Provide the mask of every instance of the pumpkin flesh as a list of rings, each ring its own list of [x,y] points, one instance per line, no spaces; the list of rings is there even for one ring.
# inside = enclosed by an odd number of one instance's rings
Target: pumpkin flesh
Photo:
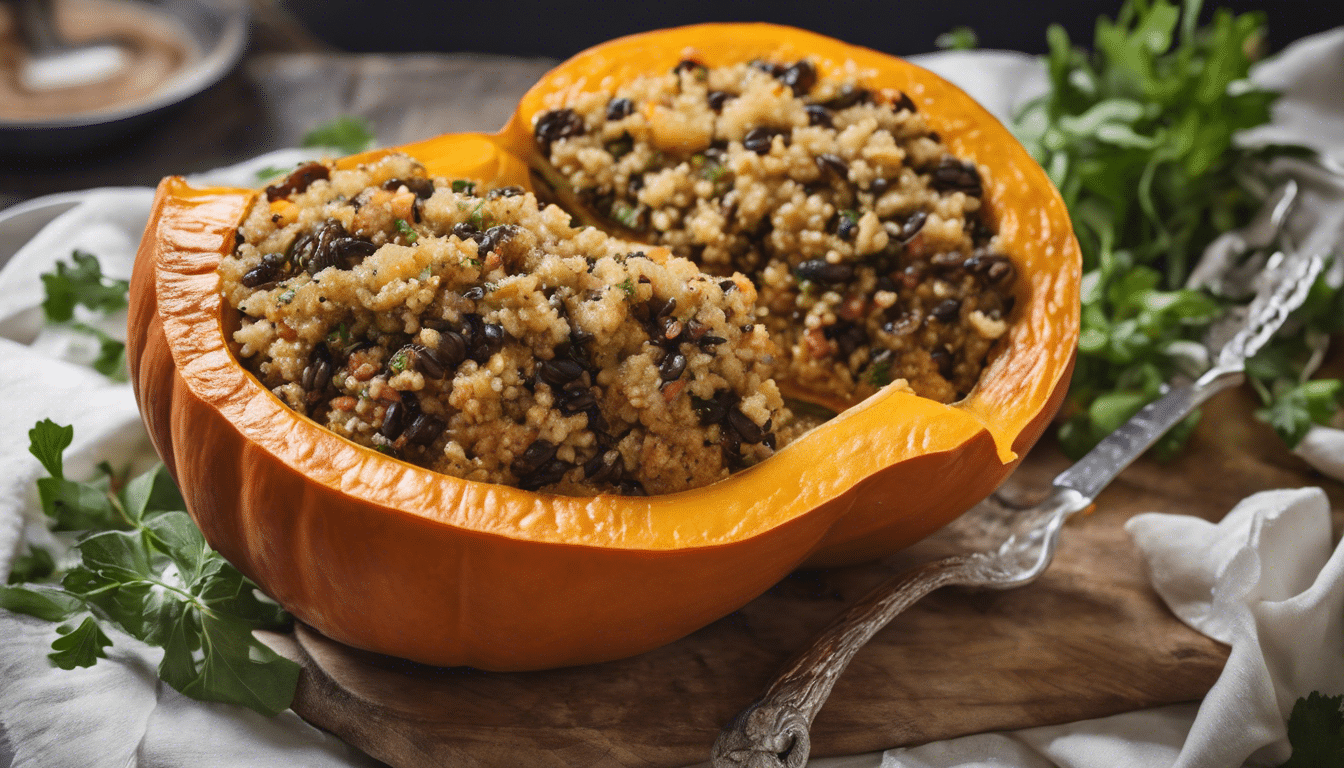
[[[565,62],[530,92],[501,134],[446,136],[401,148],[426,165],[429,173],[528,186],[532,117],[564,90],[673,66],[689,44],[709,64],[758,58],[817,60],[820,71],[848,57],[916,100],[957,155],[988,168],[983,201],[1019,273],[1013,322],[972,394],[948,406],[888,388],[786,446],[772,459],[705,488],[657,497],[563,497],[449,478],[348,443],[289,409],[245,371],[228,346],[232,319],[214,271],[256,194],[246,190],[196,190],[174,177],[161,184],[134,273],[128,351],[136,393],[153,439],[208,541],[296,616],[340,642],[431,664],[523,671],[631,656],[678,638],[748,602],[800,564],[834,565],[887,555],[936,530],[992,491],[1042,432],[1065,394],[1077,335],[1079,257],[1062,203],[1041,170],[1001,126],[959,90],[903,61],[796,30],[760,25],[707,26],[621,39]],[[380,153],[367,153],[341,162],[355,165]]]

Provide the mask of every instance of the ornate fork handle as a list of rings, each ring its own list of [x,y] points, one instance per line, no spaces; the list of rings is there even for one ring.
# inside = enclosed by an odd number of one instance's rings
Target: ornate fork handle
[[[963,555],[932,562],[886,581],[834,621],[817,637],[816,641],[778,676],[763,697],[748,707],[723,731],[713,748],[713,765],[749,768],[803,767],[810,751],[810,726],[834,685],[857,651],[893,618],[931,592],[945,585],[963,584],[968,563],[978,555]]]
[[[745,768],[802,767],[810,750],[809,728],[834,685],[859,649],[899,614],[931,592],[949,585],[1010,588],[1035,578],[1051,561],[1058,529],[1066,518],[1091,503],[1072,490],[1060,488],[1049,498],[1029,510],[1014,513],[1023,516],[1014,522],[1013,533],[996,551],[967,553],[930,562],[886,580],[826,627],[810,647],[788,665],[760,700],[748,707],[722,733],[713,748],[713,766],[741,766]]]
[[[744,709],[720,735],[711,751],[714,768],[802,768],[810,751],[809,728],[839,678],[858,651],[884,626],[926,595],[944,586],[968,586],[1004,589],[1027,583],[1044,571],[1052,558],[1059,528],[1067,517],[1088,506],[1091,500],[1068,488],[1059,488],[1042,503],[1021,512],[1011,534],[997,550],[958,555],[930,562],[886,580],[826,627],[812,644],[786,667],[761,699]]]
[[[802,768],[810,752],[810,727],[836,682],[860,648],[900,613],[934,590],[951,585],[1004,589],[1023,585],[1036,579],[1052,561],[1060,530],[1066,518],[1087,507],[1110,482],[1162,436],[1214,394],[1244,381],[1244,364],[1282,324],[1291,310],[1301,305],[1324,262],[1318,257],[1288,259],[1252,304],[1247,322],[1222,349],[1217,364],[1194,383],[1171,388],[1165,395],[1144,408],[1053,481],[1053,493],[1038,505],[1016,512],[1009,535],[997,549],[959,555],[931,562],[883,582],[824,629],[813,643],[778,676],[761,698],[742,711],[721,733],[712,750],[713,768]]]

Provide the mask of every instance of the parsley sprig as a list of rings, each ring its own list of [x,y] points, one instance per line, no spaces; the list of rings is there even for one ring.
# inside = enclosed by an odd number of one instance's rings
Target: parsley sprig
[[[63,572],[56,571],[51,553],[34,548],[37,567],[18,568],[12,576],[45,580],[0,587],[0,607],[60,624],[48,658],[63,669],[93,666],[113,642],[103,629],[110,624],[145,643],[165,649],[158,675],[170,685],[192,698],[240,704],[271,716],[290,706],[300,668],[255,639],[252,630],[280,628],[290,620],[281,607],[258,595],[254,585],[210,547],[185,511],[181,496],[161,465],[124,483],[105,462],[93,482],[77,482],[64,476],[63,453],[73,440],[73,428],[43,419],[30,432],[30,449],[50,475],[38,481],[39,498],[53,530],[74,532],[79,563]]]
[[[1263,32],[1264,17],[1257,13],[1236,15],[1225,9],[1216,10],[1209,25],[1198,27],[1200,0],[1186,0],[1181,7],[1165,0],[1131,0],[1123,5],[1115,20],[1099,18],[1092,52],[1074,46],[1060,25],[1047,30],[1049,93],[1025,106],[1016,119],[1015,131],[1053,179],[1068,207],[1085,258],[1079,355],[1059,440],[1067,453],[1078,456],[1162,393],[1164,384],[1178,374],[1191,375],[1191,350],[1208,357],[1199,339],[1231,302],[1184,286],[1197,257],[1216,236],[1245,223],[1261,202],[1256,185],[1244,183],[1268,155],[1302,153],[1297,147],[1244,148],[1233,140],[1238,132],[1266,123],[1276,94],[1251,85],[1247,79]],[[1263,353],[1278,362],[1254,366],[1266,407],[1261,414],[1293,445],[1313,422],[1325,420],[1337,407],[1338,385],[1308,382],[1302,355],[1278,353],[1276,344]],[[1197,415],[1165,437],[1158,450],[1172,454],[1194,427]]]

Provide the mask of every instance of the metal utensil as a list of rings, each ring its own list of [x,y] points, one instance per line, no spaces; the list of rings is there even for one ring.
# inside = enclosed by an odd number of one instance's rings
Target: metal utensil
[[[12,4],[18,34],[27,52],[19,71],[20,84],[28,91],[46,91],[94,84],[108,80],[126,68],[130,58],[125,46],[112,39],[75,44],[69,41],[62,35],[56,21],[52,0],[20,0]]]
[[[937,560],[886,581],[825,628],[814,643],[776,678],[763,697],[742,711],[719,735],[711,753],[714,768],[803,767],[810,750],[809,727],[841,674],[858,650],[892,619],[927,594],[947,584],[1000,590],[1025,585],[1040,576],[1052,561],[1063,523],[1072,515],[1090,506],[1098,494],[1126,467],[1213,394],[1243,382],[1245,361],[1260,349],[1304,300],[1325,262],[1322,256],[1277,253],[1270,259],[1263,280],[1239,330],[1222,346],[1215,365],[1195,382],[1170,388],[1160,399],[1148,405],[1053,481],[1050,495],[1037,505],[1016,509],[988,504],[969,514],[984,514],[980,526],[1004,529],[1002,543],[994,548]]]

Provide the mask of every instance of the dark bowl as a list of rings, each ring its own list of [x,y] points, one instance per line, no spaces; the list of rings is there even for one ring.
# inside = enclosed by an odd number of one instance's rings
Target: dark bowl
[[[151,124],[164,112],[195,96],[220,80],[236,65],[245,50],[248,33],[249,11],[245,0],[134,0],[137,4],[151,7],[175,18],[193,38],[202,54],[200,58],[185,68],[163,87],[143,98],[123,105],[59,117],[30,120],[0,119],[0,157],[37,157],[50,158],[78,153],[122,139]]]

